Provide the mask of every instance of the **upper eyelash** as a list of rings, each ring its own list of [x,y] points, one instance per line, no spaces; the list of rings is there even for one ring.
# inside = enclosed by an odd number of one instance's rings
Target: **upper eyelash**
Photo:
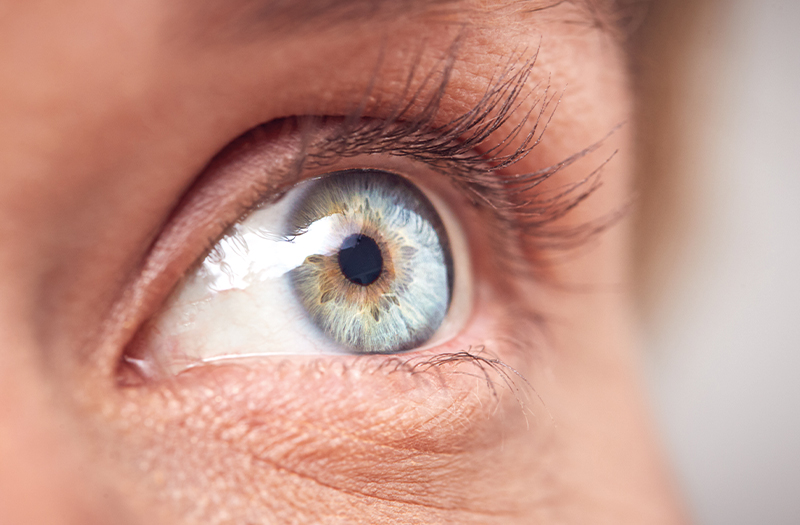
[[[573,210],[601,186],[600,173],[610,157],[582,180],[544,192],[539,185],[583,157],[595,151],[617,128],[611,130],[607,136],[552,166],[529,173],[513,173],[509,169],[528,155],[540,143],[560,101],[547,85],[527,87],[539,50],[525,61],[522,54],[510,58],[473,108],[444,124],[436,124],[437,114],[456,62],[458,39],[453,45],[443,65],[427,74],[405,104],[397,104],[384,119],[364,118],[380,101],[374,102],[371,108],[364,102],[346,118],[316,117],[299,117],[297,126],[300,130],[317,128],[320,123],[333,124],[331,132],[316,140],[304,142],[304,149],[299,158],[298,167],[323,167],[344,158],[374,154],[383,154],[407,157],[425,164],[448,178],[476,205],[489,209],[497,222],[493,238],[501,261],[516,274],[526,274],[541,268],[524,255],[530,252],[540,255],[546,250],[573,248],[606,229],[625,213],[623,209],[591,222],[567,228],[552,225]],[[405,88],[398,100],[406,100],[416,73],[414,64],[408,75]],[[517,120],[510,132],[498,140],[492,137],[513,118]],[[517,115],[529,97],[536,97],[523,115]],[[506,151],[515,141],[519,144],[510,152]],[[438,85],[428,88],[438,75]],[[521,137],[526,126],[531,128]],[[369,99],[371,89],[363,97]]]

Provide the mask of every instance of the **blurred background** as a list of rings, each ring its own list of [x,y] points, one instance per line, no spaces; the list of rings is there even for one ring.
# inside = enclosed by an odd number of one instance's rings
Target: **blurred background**
[[[647,379],[657,423],[690,510],[699,525],[800,524],[800,171],[800,0],[656,0],[634,43],[639,57],[635,65],[640,91],[641,134],[638,278]]]

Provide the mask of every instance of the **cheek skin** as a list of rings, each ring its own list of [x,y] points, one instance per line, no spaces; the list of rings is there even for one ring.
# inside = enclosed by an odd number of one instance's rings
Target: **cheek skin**
[[[161,24],[159,6],[121,2],[114,8],[86,3],[83,12],[54,7],[41,13],[14,7],[35,22],[28,31],[1,31],[5,81],[0,83],[3,164],[10,175],[0,178],[0,246],[14,246],[0,251],[0,346],[13,349],[0,368],[0,522],[23,523],[367,523],[676,523],[680,521],[648,430],[636,379],[626,292],[580,291],[525,283],[512,293],[526,299],[517,309],[500,307],[451,351],[483,342],[524,375],[533,387],[514,389],[492,370],[488,384],[475,362],[446,363],[417,373],[393,359],[291,360],[190,370],[169,383],[119,390],[108,372],[115,352],[94,351],[105,328],[98,322],[120,297],[183,191],[217,151],[253,125],[291,114],[348,114],[370,84],[382,38],[368,30],[290,40],[281,45],[252,44],[223,52],[194,47]],[[629,100],[622,61],[598,31],[524,19],[524,25],[483,29],[464,41],[465,68],[456,72],[442,107],[443,121],[462,112],[481,94],[498,61],[522,45],[540,49],[535,81],[567,89],[542,145],[514,169],[527,172],[549,166],[590,145],[629,117]],[[630,134],[625,127],[605,142],[599,151],[565,169],[551,187],[583,179],[617,148],[622,151],[608,167],[603,188],[562,222],[567,228],[598,217],[624,202],[629,182]],[[623,224],[601,238],[593,248],[555,267],[556,276],[568,284],[625,287],[627,227]],[[403,82],[413,55],[401,42],[431,32],[421,71],[432,68],[459,30],[421,28],[406,21],[394,26],[375,95],[389,101]],[[541,337],[528,312],[544,310],[549,321]],[[12,54],[33,45],[54,62]]]
[[[529,499],[522,487],[502,481],[515,467],[501,448],[495,417],[505,417],[504,429],[513,437],[524,424],[520,409],[507,394],[495,399],[493,393],[445,366],[429,373],[412,374],[384,360],[363,360],[357,363],[319,361],[301,364],[295,360],[266,368],[229,366],[186,373],[170,391],[151,398],[150,407],[140,399],[131,399],[139,408],[134,420],[153,411],[165,427],[158,443],[148,442],[155,433],[139,434],[140,444],[160,455],[145,467],[168,499],[198,521],[218,523],[220,512],[228,512],[241,519],[259,515],[276,517],[297,507],[309,511],[293,518],[304,523],[333,522],[336,517],[355,522],[364,516],[402,518],[424,513],[437,522],[446,518],[461,523],[482,523],[487,514],[517,518]],[[186,479],[174,479],[175,470],[194,473]],[[216,386],[198,393],[197,381]],[[172,404],[181,408],[164,421]],[[215,501],[234,502],[217,509]],[[487,472],[485,467],[487,460],[495,466]],[[519,441],[512,437],[505,446]]]

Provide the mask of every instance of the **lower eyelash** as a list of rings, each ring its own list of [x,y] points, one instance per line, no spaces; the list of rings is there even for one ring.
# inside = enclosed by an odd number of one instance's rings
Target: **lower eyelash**
[[[523,404],[522,392],[526,390],[535,391],[529,381],[517,370],[486,350],[485,346],[480,345],[456,352],[444,352],[413,363],[407,361],[403,363],[413,373],[426,372],[446,366],[474,365],[478,374],[472,374],[468,372],[454,372],[469,375],[475,375],[478,379],[482,379],[497,399],[498,395],[497,386],[497,378],[506,387],[516,395],[519,403]]]

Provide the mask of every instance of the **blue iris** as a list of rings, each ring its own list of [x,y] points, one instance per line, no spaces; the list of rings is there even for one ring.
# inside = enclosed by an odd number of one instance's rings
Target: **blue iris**
[[[448,238],[441,219],[432,204],[420,189],[403,177],[385,171],[360,169],[332,173],[310,183],[288,217],[287,236],[295,238],[314,232],[324,231],[327,238],[321,253],[308,254],[303,263],[288,274],[296,297],[314,325],[328,337],[349,351],[361,353],[394,353],[419,347],[432,337],[446,317],[452,296],[453,264]]]

